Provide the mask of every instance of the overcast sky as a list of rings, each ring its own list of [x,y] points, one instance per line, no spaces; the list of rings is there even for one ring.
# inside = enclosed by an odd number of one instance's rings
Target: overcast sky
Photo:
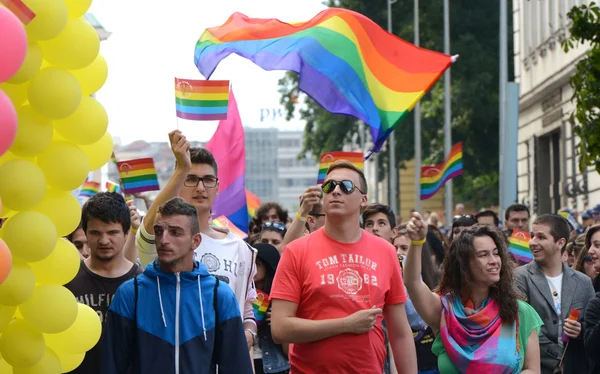
[[[255,18],[276,18],[289,22],[308,20],[325,8],[320,0],[235,0],[219,1],[197,0],[172,0],[168,2],[151,2],[143,0],[95,0],[90,10],[112,35],[101,46],[101,52],[107,60],[109,68],[108,81],[96,96],[108,111],[110,121],[109,132],[125,144],[138,139],[149,141],[166,141],[168,132],[178,127],[193,140],[206,141],[214,134],[217,122],[193,122],[176,119],[175,112],[173,78],[203,79],[193,62],[195,44],[203,31],[209,27],[221,25],[235,10]],[[265,72],[250,62],[237,56],[230,56],[221,63],[211,79],[231,79],[244,125],[266,127],[276,126],[282,129],[298,130],[303,128],[303,123],[296,121],[287,122],[283,119],[273,120],[271,116],[261,122],[261,115],[280,107],[277,81],[282,77],[283,72]]]

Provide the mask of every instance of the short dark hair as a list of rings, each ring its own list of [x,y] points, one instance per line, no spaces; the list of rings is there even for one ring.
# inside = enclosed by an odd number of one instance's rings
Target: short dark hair
[[[571,231],[570,226],[565,218],[560,215],[556,214],[545,214],[536,218],[533,224],[536,225],[547,225],[550,229],[550,233],[553,237],[556,243],[559,239],[564,238],[565,240],[565,245],[562,250],[564,251],[566,249],[566,245],[569,240]]]
[[[368,218],[378,213],[382,213],[386,215],[388,219],[391,228],[395,228],[395,224],[396,220],[395,214],[390,206],[378,203],[374,203],[367,206],[362,214],[363,227]]]
[[[511,205],[506,209],[505,214],[505,220],[508,221],[511,212],[515,212],[526,211],[528,215],[529,218],[530,216],[530,212],[529,208],[525,205],[517,203]]]
[[[498,226],[499,224],[499,220],[498,216],[494,211],[490,210],[485,210],[476,214],[475,217],[477,221],[481,217],[493,217],[495,226]]]
[[[218,168],[216,160],[213,155],[210,151],[204,148],[198,147],[191,147],[190,152],[191,164],[207,164],[213,168],[216,176],[218,177]],[[177,166],[177,162],[175,162],[175,166]]]
[[[82,209],[81,226],[84,232],[87,232],[88,221],[93,218],[98,219],[106,223],[121,223],[124,233],[127,234],[131,226],[131,213],[122,195],[112,192],[101,192],[96,194],[92,197],[83,205]]]
[[[170,217],[180,215],[187,216],[190,221],[190,225],[191,235],[199,234],[200,228],[199,221],[196,209],[194,206],[184,201],[182,198],[177,197],[169,200],[158,208],[158,212],[161,216],[165,216]]]
[[[280,222],[286,223],[288,220],[288,211],[279,204],[275,202],[268,202],[263,204],[256,210],[255,217],[259,226],[262,225],[262,217],[266,215],[271,209],[276,209],[277,213]]]
[[[368,188],[367,182],[363,171],[351,162],[347,160],[337,160],[330,165],[326,173],[326,176],[330,174],[333,171],[337,169],[347,169],[355,171],[359,175],[359,179],[362,186],[360,188],[364,194],[367,194]]]

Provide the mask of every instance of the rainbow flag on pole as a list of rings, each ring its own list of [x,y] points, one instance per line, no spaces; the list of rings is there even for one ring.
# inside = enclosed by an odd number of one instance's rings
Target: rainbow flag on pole
[[[325,179],[327,171],[331,164],[339,160],[346,160],[351,162],[355,166],[364,171],[364,156],[362,152],[351,152],[335,151],[333,152],[326,152],[321,155],[320,160],[318,176],[317,181],[318,186],[323,183]]]
[[[231,232],[233,234],[243,240],[244,239],[248,237],[248,235],[232,223],[226,216],[223,215],[213,219],[213,225],[219,227],[224,227],[228,228]]]
[[[18,18],[24,25],[28,25],[33,19],[36,15],[28,6],[24,4],[22,0],[0,0],[0,4],[1,3]]]
[[[106,181],[105,185],[107,192],[110,192],[121,193],[121,189],[120,185],[110,181]]]
[[[253,218],[256,212],[256,211],[260,206],[260,199],[255,195],[246,189],[245,191],[248,210],[248,217],[249,221]]]
[[[92,180],[91,181],[88,177],[84,183],[79,193],[80,198],[81,197],[88,197],[88,198],[92,197],[100,191],[100,183]]]
[[[436,194],[445,184],[449,180],[463,173],[462,150],[462,142],[458,142],[452,149],[444,163],[434,166],[425,166],[421,168],[421,175],[420,182],[421,188],[420,192],[421,200],[425,200],[430,198]]]
[[[527,264],[533,260],[533,255],[529,247],[529,242],[531,238],[530,234],[527,232],[515,229],[514,229],[512,233],[511,237],[509,241],[509,251],[513,256],[519,263],[521,265]]]
[[[260,290],[256,289],[257,297],[256,295],[256,300],[252,303],[255,320],[258,326],[263,321],[270,304],[270,300],[269,295],[264,292]]]
[[[143,158],[133,160],[117,162],[117,166],[125,194],[133,194],[142,192],[160,190],[158,179],[154,163],[152,158]]]
[[[175,78],[176,109],[177,117],[188,120],[218,120],[227,119],[229,96],[229,81],[225,80],[213,80],[215,81],[182,79]]]

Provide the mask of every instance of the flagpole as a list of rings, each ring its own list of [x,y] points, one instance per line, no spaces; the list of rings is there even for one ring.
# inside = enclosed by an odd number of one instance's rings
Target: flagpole
[[[421,122],[420,104],[418,101],[414,109],[414,127],[415,157],[414,155],[415,163],[415,203],[414,208],[417,212],[422,213],[422,205],[420,197],[420,189],[421,167],[422,163]],[[420,46],[419,15],[419,0],[414,0],[414,43],[416,46]]]
[[[508,77],[507,70],[508,70],[507,57],[507,4],[506,0],[500,0],[500,36],[499,34],[500,48],[499,97],[499,179],[499,215],[502,221],[504,216],[503,212],[508,203],[505,199],[504,183],[506,179],[504,175],[504,160],[503,153],[505,149],[506,139],[506,130],[507,95],[506,93]]]
[[[395,146],[395,132],[393,129],[390,134],[388,143],[389,151],[389,204],[392,210],[397,215],[399,214],[398,209],[399,196],[398,195],[396,183],[397,173],[396,161]],[[392,5],[398,0],[387,0],[387,24],[388,32],[392,34]],[[395,225],[395,222],[390,224]]]
[[[445,158],[447,158],[451,150],[452,146],[451,121],[451,107],[450,86],[451,82],[450,75],[450,68],[448,68],[444,74],[444,141]],[[450,179],[445,185],[445,228],[450,229],[452,225],[453,197],[452,180]],[[448,55],[450,55],[450,15],[449,0],[443,0],[444,36],[444,52]]]

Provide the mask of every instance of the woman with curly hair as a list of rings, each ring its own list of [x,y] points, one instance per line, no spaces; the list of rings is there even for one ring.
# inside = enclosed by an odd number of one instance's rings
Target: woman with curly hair
[[[427,225],[418,213],[414,213],[407,227],[411,241],[404,269],[404,280],[414,306],[421,317],[437,334],[431,351],[438,356],[438,367],[441,373],[519,373],[540,373],[540,360],[538,334],[542,322],[536,311],[524,301],[518,300],[507,248],[507,241],[503,233],[491,226],[476,225],[462,232],[455,237],[446,256],[441,282],[433,293],[421,279],[421,253],[427,232]]]

